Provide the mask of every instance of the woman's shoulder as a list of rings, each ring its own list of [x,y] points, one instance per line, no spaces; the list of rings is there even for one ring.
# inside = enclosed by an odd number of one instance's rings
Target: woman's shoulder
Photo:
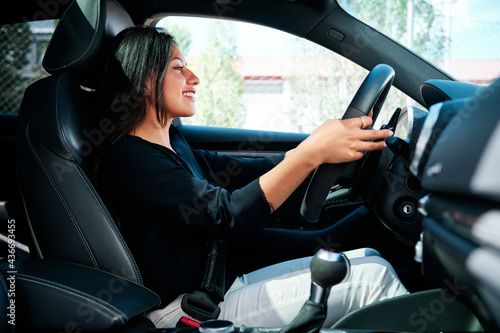
[[[139,137],[130,135],[126,135],[111,146],[107,154],[107,159],[119,162],[128,162],[148,159],[148,157],[153,157],[166,156],[167,154],[161,146],[149,142]]]
[[[114,177],[118,177],[138,175],[153,173],[162,170],[168,170],[178,166],[179,162],[167,152],[167,147],[163,150],[161,146],[154,144],[135,136],[126,136],[111,146],[103,159],[100,169],[102,174]]]

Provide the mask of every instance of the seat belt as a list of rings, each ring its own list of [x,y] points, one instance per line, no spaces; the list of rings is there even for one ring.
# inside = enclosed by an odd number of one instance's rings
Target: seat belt
[[[217,305],[224,300],[225,288],[225,260],[226,251],[225,242],[219,239],[213,239],[208,246],[208,257],[204,277],[200,287],[192,293],[184,296],[181,305],[182,310],[187,314],[198,321],[201,322],[211,319],[217,319],[220,313],[220,307]],[[196,323],[184,318],[179,321],[177,327],[186,327],[186,325],[190,327],[197,326]]]

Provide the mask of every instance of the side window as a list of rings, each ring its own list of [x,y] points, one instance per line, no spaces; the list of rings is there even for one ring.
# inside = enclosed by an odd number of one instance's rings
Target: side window
[[[328,118],[341,118],[354,94],[368,72],[364,69],[327,49],[301,38],[273,29],[246,23],[216,19],[185,17],[166,17],[158,22],[157,26],[165,28],[173,34],[191,69],[199,77],[201,82],[196,91],[196,113],[194,117],[181,119],[183,124],[254,129],[289,132],[310,133]],[[387,116],[380,115],[381,121],[385,121],[396,107],[407,104],[406,97],[393,89],[386,103]]]
[[[26,87],[33,82],[47,75],[49,75],[41,68],[41,60],[56,26],[56,21],[52,21],[27,22],[8,25],[0,26],[0,113],[8,113],[13,114],[17,113]]]

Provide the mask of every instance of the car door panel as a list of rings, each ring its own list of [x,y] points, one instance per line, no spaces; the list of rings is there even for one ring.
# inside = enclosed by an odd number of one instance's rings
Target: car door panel
[[[266,131],[230,128],[212,127],[185,125],[180,125],[176,127],[181,132],[192,147],[198,149],[205,149],[222,153],[226,153],[234,156],[249,157],[262,157],[273,154],[287,151],[294,148],[308,136],[306,134],[294,133],[289,133]]]

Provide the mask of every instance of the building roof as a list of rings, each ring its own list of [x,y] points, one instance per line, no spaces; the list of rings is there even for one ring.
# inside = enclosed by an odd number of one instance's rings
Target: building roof
[[[346,75],[354,73],[355,69],[353,64],[341,57],[332,57],[288,58],[270,57],[268,58],[238,58],[235,65],[242,75],[247,79],[255,78],[262,79],[279,79],[294,76],[305,76],[313,74],[320,74],[326,77],[338,74],[334,72],[340,69]],[[500,76],[500,59],[496,60],[451,60],[449,73],[458,80],[468,82],[482,84],[487,84]],[[438,63],[437,66],[444,67],[442,63]]]
[[[491,82],[500,76],[500,60],[454,60],[450,62],[450,72],[455,78],[459,80],[473,83],[484,84]]]

